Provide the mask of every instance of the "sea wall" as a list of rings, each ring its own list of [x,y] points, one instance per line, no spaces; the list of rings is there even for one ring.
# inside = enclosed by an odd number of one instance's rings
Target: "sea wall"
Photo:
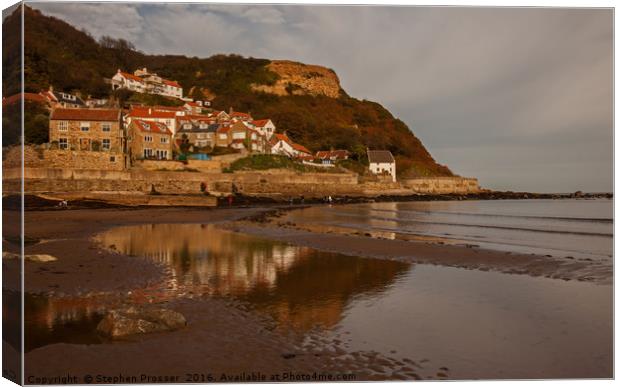
[[[257,172],[250,171],[246,172],[224,173],[218,172],[166,171],[135,169],[124,171],[46,168],[24,168],[25,191],[29,193],[56,192],[139,192],[148,193],[153,188],[160,193],[177,194],[198,193],[202,183],[206,184],[208,190],[215,193],[227,193],[236,192],[254,195],[295,195],[318,196],[355,193],[362,194],[365,187],[357,184],[357,174],[323,173],[300,173],[283,170],[273,170]],[[3,185],[5,192],[17,192],[19,188],[20,170],[16,168],[5,168]]]
[[[173,160],[137,160],[132,163],[134,168],[142,169],[152,171],[163,171],[167,170],[172,171],[180,171],[193,170],[210,172],[215,171],[220,172],[222,167],[222,162],[218,160],[188,160],[184,162]]]
[[[477,180],[472,178],[441,178],[409,179],[402,184],[393,182],[370,181],[359,183],[357,174],[339,173],[301,173],[285,170],[249,171],[240,171],[233,173],[223,173],[218,170],[206,171],[184,171],[135,169],[120,171],[115,170],[51,168],[34,168],[28,167],[24,169],[25,189],[26,193],[63,192],[132,192],[149,193],[153,189],[162,194],[195,194],[201,192],[201,185],[205,184],[208,191],[217,194],[242,193],[248,195],[268,196],[284,198],[292,196],[320,197],[330,195],[368,196],[385,195],[405,195],[414,193],[431,194],[455,193],[460,194],[475,193],[480,191]],[[6,193],[19,191],[20,168],[4,168],[3,188]]]
[[[476,193],[480,192],[480,187],[477,178],[449,177],[436,177],[434,178],[422,178],[410,179],[402,181],[402,185],[406,188],[410,189],[417,193],[432,194],[449,194],[454,193],[459,194]]]

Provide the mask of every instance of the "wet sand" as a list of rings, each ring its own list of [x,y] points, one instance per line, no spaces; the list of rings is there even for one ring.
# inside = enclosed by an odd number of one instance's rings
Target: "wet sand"
[[[143,258],[123,255],[103,248],[92,239],[95,234],[113,227],[125,225],[164,223],[215,223],[227,228],[322,250],[386,259],[397,259],[409,262],[585,281],[603,284],[611,282],[611,270],[585,262],[573,262],[569,260],[552,260],[547,257],[511,254],[462,246],[447,246],[428,243],[380,239],[364,236],[323,232],[305,229],[301,226],[278,224],[278,220],[265,218],[262,214],[274,208],[194,209],[165,208],[125,210],[113,209],[59,211],[30,211],[26,213],[25,227],[29,240],[25,254],[44,253],[54,255],[59,260],[47,263],[25,262],[27,292],[65,297],[98,294],[116,294],[122,297],[132,291],[157,284],[165,276],[165,267]],[[422,354],[417,358],[392,356],[365,349],[353,350],[342,345],[341,341],[316,333],[301,337],[276,331],[272,320],[239,302],[215,298],[187,298],[164,301],[163,306],[179,311],[187,317],[188,327],[176,332],[152,334],[124,341],[90,345],[58,343],[34,349],[26,354],[26,383],[30,377],[77,375],[139,376],[145,374],[156,376],[174,376],[180,378],[172,382],[203,382],[212,380],[185,380],[189,378],[213,377],[220,381],[223,373],[242,381],[250,381],[259,372],[267,377],[292,371],[301,374],[319,372],[337,377],[352,374],[355,380],[451,378],[451,370],[439,361],[426,366]],[[14,272],[19,269],[17,260],[2,260],[6,270]],[[17,213],[5,210],[4,220],[15,221]],[[16,251],[16,245],[4,240],[5,251]],[[605,372],[585,377],[612,377]],[[16,237],[5,231],[10,240]],[[116,382],[112,378],[100,382]],[[145,383],[158,380],[137,380]]]
[[[427,264],[487,271],[496,271],[509,274],[522,274],[536,277],[541,276],[555,279],[584,281],[602,284],[611,284],[613,280],[613,267],[609,264],[595,262],[590,259],[581,259],[570,257],[561,258],[532,254],[526,254],[485,249],[473,244],[450,245],[430,239],[426,241],[390,239],[337,227],[327,227],[289,222],[286,217],[287,211],[272,211],[249,217],[226,225],[227,228],[237,231],[321,250],[351,255],[388,259],[394,259],[410,263]]]

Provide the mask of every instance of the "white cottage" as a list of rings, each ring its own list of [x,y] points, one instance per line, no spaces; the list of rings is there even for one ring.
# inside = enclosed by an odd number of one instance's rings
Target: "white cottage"
[[[380,175],[391,175],[394,182],[396,182],[396,167],[395,160],[393,156],[390,151],[384,150],[368,150],[367,152],[369,163],[369,169],[373,174]]]
[[[265,119],[261,120],[255,120],[251,122],[251,126],[255,129],[257,130],[268,139],[272,137],[275,132],[276,128],[272,121],[269,119]]]

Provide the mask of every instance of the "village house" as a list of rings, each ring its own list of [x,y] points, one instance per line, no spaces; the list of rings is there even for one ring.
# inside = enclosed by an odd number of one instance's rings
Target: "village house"
[[[270,139],[275,132],[276,128],[272,121],[269,119],[264,119],[262,120],[255,120],[251,122],[251,127],[257,130],[268,140]]]
[[[209,114],[210,115],[208,116],[216,119],[218,123],[229,122],[230,120],[230,116],[224,111],[214,111]]]
[[[256,153],[266,153],[266,138],[258,131],[247,127],[244,123],[237,121],[231,127],[229,134],[231,141],[230,145],[233,149],[244,150]]]
[[[388,175],[392,177],[392,181],[396,182],[396,165],[395,160],[391,152],[386,150],[367,150],[367,152],[369,163],[369,169],[373,174],[378,175]]]
[[[182,86],[175,81],[169,80],[161,77],[155,73],[150,73],[147,68],[138,69],[132,74],[124,72],[118,69],[116,74],[111,79],[112,89],[115,90],[122,88],[141,93],[155,94],[175,98],[182,98],[183,92]]]
[[[293,158],[297,158],[306,159],[310,160],[313,159],[312,153],[306,148],[302,145],[298,144],[294,142],[284,133],[275,133],[271,138],[269,142],[270,153],[274,154],[283,155]]]
[[[197,148],[213,148],[216,144],[216,134],[219,124],[209,123],[208,121],[204,120],[179,119],[179,129],[174,136],[175,142],[179,148],[184,141],[192,147]]]
[[[203,107],[202,102],[194,101],[190,101],[192,102],[186,102],[183,106],[183,108],[191,114],[201,114],[202,112]]]
[[[51,112],[49,123],[49,142],[61,150],[92,151],[103,151],[118,154],[125,153],[125,134],[122,122],[120,109],[91,109],[57,108]]]
[[[146,85],[144,81],[139,77],[129,73],[124,72],[118,69],[116,74],[111,78],[112,84],[112,89],[115,90],[123,88],[132,91],[140,93],[146,93]]]
[[[238,112],[234,111],[232,107],[231,107],[229,111],[228,116],[229,116],[231,121],[235,122],[242,121],[248,123],[253,121],[253,120],[252,116],[248,113]]]
[[[317,151],[314,158],[320,160],[324,164],[328,164],[332,165],[339,161],[348,159],[350,155],[349,151],[345,150],[332,150],[328,151]]]
[[[177,110],[176,108],[160,107],[133,107],[126,116],[127,126],[135,119],[158,122],[165,124],[170,131],[175,134],[177,130],[177,118],[183,117],[187,114],[184,109]]]
[[[137,159],[147,159],[172,160],[172,133],[163,123],[138,119],[134,119],[129,126],[128,132],[129,144],[129,154],[131,162]]]
[[[40,92],[40,95],[44,97],[53,108],[59,107],[66,108],[82,108],[86,106],[85,102],[78,96],[68,93],[56,91],[50,85],[49,90]]]
[[[228,124],[219,124],[219,126],[216,131],[216,141],[215,143],[216,147],[227,147],[231,144],[232,140],[230,133],[231,126]]]
[[[106,98],[90,98],[90,97],[86,99],[85,103],[87,107],[92,108],[103,108],[107,106],[108,106],[109,100]]]

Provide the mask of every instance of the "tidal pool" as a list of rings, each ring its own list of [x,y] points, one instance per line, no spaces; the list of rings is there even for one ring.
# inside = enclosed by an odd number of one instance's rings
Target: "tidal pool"
[[[573,377],[608,378],[612,376],[612,286],[424,265],[335,254],[263,239],[199,224],[158,224],[114,228],[96,237],[103,246],[131,256],[141,256],[154,260],[167,267],[167,282],[161,287],[133,293],[130,298],[140,303],[143,298],[165,299],[179,297],[227,297],[244,302],[256,311],[271,316],[278,330],[299,334],[308,346],[337,344],[346,351],[375,351],[386,355],[412,359],[430,369],[449,368],[451,378],[556,378]],[[78,301],[51,299],[27,302],[27,316],[26,336],[36,327],[38,346],[54,342],[80,342],[61,333],[66,325],[79,320],[84,332],[94,330],[93,326],[105,305],[100,300]]]

